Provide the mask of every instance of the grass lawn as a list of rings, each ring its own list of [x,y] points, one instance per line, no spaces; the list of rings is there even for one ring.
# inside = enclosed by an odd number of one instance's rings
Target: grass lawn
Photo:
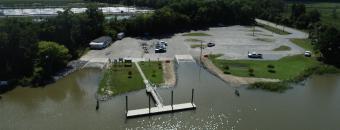
[[[312,45],[310,40],[308,39],[290,39],[291,41],[292,42],[297,45],[306,50],[312,51],[313,49],[313,45]]]
[[[138,71],[136,66],[133,64],[129,67],[124,66],[121,62],[120,64],[116,63],[118,64],[112,65],[110,69],[106,70],[102,79],[100,82],[98,93],[102,95],[104,94],[115,95],[128,92],[137,90],[145,88],[144,85],[143,80]],[[104,92],[106,91],[111,91],[110,93]]]
[[[233,75],[244,77],[270,78],[284,80],[289,80],[299,76],[300,75],[306,70],[315,67],[317,67],[320,63],[313,58],[309,58],[305,57],[302,55],[294,55],[296,56],[292,56],[286,57],[276,61],[254,60],[221,60],[217,59],[216,60],[217,56],[210,56],[210,58],[215,65],[226,73],[228,74],[229,73]],[[254,71],[251,74],[250,71]]]
[[[147,62],[140,62],[139,64],[145,75],[148,80],[152,83],[156,84],[160,84],[164,83],[163,73],[162,64],[159,60],[159,62],[155,61],[151,62],[145,61]]]
[[[195,33],[188,33],[182,35],[184,36],[212,36],[210,35],[205,33],[197,32]]]
[[[190,47],[193,48],[197,48],[201,47],[206,48],[208,46],[205,44],[200,45],[202,44],[191,44]]]
[[[192,38],[188,38],[190,39],[186,39],[185,41],[192,42],[203,42],[203,40]]]
[[[288,46],[283,45],[278,47],[274,49],[272,50],[274,51],[288,51],[292,49]]]
[[[320,12],[321,16],[321,20],[322,24],[329,25],[331,25],[339,29],[340,29],[340,3],[321,2],[308,2],[310,3],[305,3],[306,7],[306,10],[309,11],[315,9],[316,9]],[[291,12],[292,3],[290,3],[284,14],[287,16],[289,16]],[[336,9],[336,12],[335,12],[337,16],[335,19],[333,16],[333,9]]]
[[[287,35],[291,33],[275,28],[267,25],[261,24],[258,23],[257,25],[267,30],[280,35]]]

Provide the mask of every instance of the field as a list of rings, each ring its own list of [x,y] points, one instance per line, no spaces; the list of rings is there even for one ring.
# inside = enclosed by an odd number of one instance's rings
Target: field
[[[323,24],[328,25],[332,25],[340,29],[340,3],[328,3],[324,2],[322,3],[305,3],[307,11],[309,10],[316,9],[321,13],[321,20]],[[288,9],[286,13],[287,13],[286,15],[290,14],[290,10],[291,4],[289,4]],[[334,11],[337,17],[335,18],[334,19],[333,12]]]
[[[102,95],[104,94],[107,95],[115,95],[119,94],[136,90],[143,89],[144,87],[143,79],[138,71],[136,66],[133,64],[129,67],[121,63],[118,63],[111,66],[110,69],[106,70],[102,79],[100,83],[98,92]]]
[[[139,63],[146,77],[151,83],[155,84],[159,84],[164,83],[163,73],[162,64],[161,62],[157,61],[154,61],[150,62],[141,62]]]
[[[226,60],[222,60],[216,59],[216,56],[211,56],[211,58],[210,58],[215,65],[219,68],[225,72],[225,74],[230,74],[243,77],[251,77],[266,78],[270,78],[284,80],[290,80],[295,78],[304,73],[305,70],[312,68],[317,67],[320,63],[313,58],[309,58],[305,57],[302,55],[294,55],[296,56],[291,56],[285,57],[279,60]]]

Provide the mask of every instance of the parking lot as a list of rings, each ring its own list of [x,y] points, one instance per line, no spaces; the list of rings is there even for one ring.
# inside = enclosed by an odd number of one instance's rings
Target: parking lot
[[[268,31],[259,27],[255,27],[255,34],[253,37],[253,27],[237,26],[230,26],[228,27],[220,27],[210,28],[207,30],[202,30],[183,33],[178,33],[172,36],[166,38],[146,40],[135,38],[127,37],[121,40],[116,41],[110,46],[102,50],[91,50],[80,59],[88,61],[93,58],[108,58],[115,59],[123,57],[137,58],[141,58],[153,60],[162,59],[173,59],[175,55],[191,54],[195,57],[198,57],[200,53],[200,48],[191,48],[191,45],[196,44],[200,45],[200,39],[205,44],[208,42],[216,43],[214,47],[205,47],[203,50],[203,54],[223,54],[222,59],[249,59],[247,56],[248,53],[255,52],[263,54],[263,59],[268,60],[275,60],[290,55],[301,54],[305,51],[303,49],[290,42],[289,38],[294,37],[294,33],[287,35],[278,35]],[[165,53],[155,53],[155,43],[160,40],[166,41],[168,45]],[[194,32],[207,34],[210,36],[183,36],[183,34],[192,33]],[[274,51],[272,50],[280,46],[288,46],[291,50],[283,51]],[[194,39],[197,41],[190,41],[187,39]]]

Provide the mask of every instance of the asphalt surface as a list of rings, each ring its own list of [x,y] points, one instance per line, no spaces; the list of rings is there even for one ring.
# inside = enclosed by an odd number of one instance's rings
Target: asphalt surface
[[[300,54],[304,53],[305,50],[290,42],[290,38],[307,38],[308,36],[306,33],[290,28],[284,26],[285,31],[292,33],[288,35],[279,35],[266,30],[260,27],[255,27],[255,34],[253,37],[253,27],[237,26],[221,27],[214,27],[207,30],[190,31],[193,32],[199,32],[208,34],[211,36],[182,36],[186,33],[178,33],[168,37],[159,39],[143,40],[135,38],[127,37],[121,40],[116,41],[110,46],[102,50],[92,50],[79,59],[87,62],[94,58],[107,58],[114,59],[130,57],[128,58],[158,60],[173,59],[175,55],[185,55],[190,54],[197,58],[200,54],[200,48],[191,48],[190,44],[200,44],[200,42],[192,42],[186,40],[190,38],[202,40],[205,45],[208,41],[217,44],[213,47],[208,47],[203,49],[202,54],[224,54],[219,58],[228,59],[249,59],[247,56],[248,52],[255,52],[263,54],[263,60],[276,60],[286,56]],[[154,45],[158,40],[162,40],[168,42],[167,51],[166,53],[154,53]],[[257,22],[278,28],[283,28],[283,27],[263,20],[256,19]],[[288,46],[292,49],[288,51],[274,51],[272,50],[282,45]],[[144,43],[147,51],[143,48],[142,43]],[[258,39],[270,39],[264,41]]]

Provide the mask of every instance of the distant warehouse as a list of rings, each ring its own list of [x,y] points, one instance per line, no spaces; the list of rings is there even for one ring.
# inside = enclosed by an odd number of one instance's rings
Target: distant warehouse
[[[94,40],[89,44],[91,49],[103,49],[107,47],[111,44],[112,40],[113,39],[109,36],[103,36],[101,37],[100,37]]]

